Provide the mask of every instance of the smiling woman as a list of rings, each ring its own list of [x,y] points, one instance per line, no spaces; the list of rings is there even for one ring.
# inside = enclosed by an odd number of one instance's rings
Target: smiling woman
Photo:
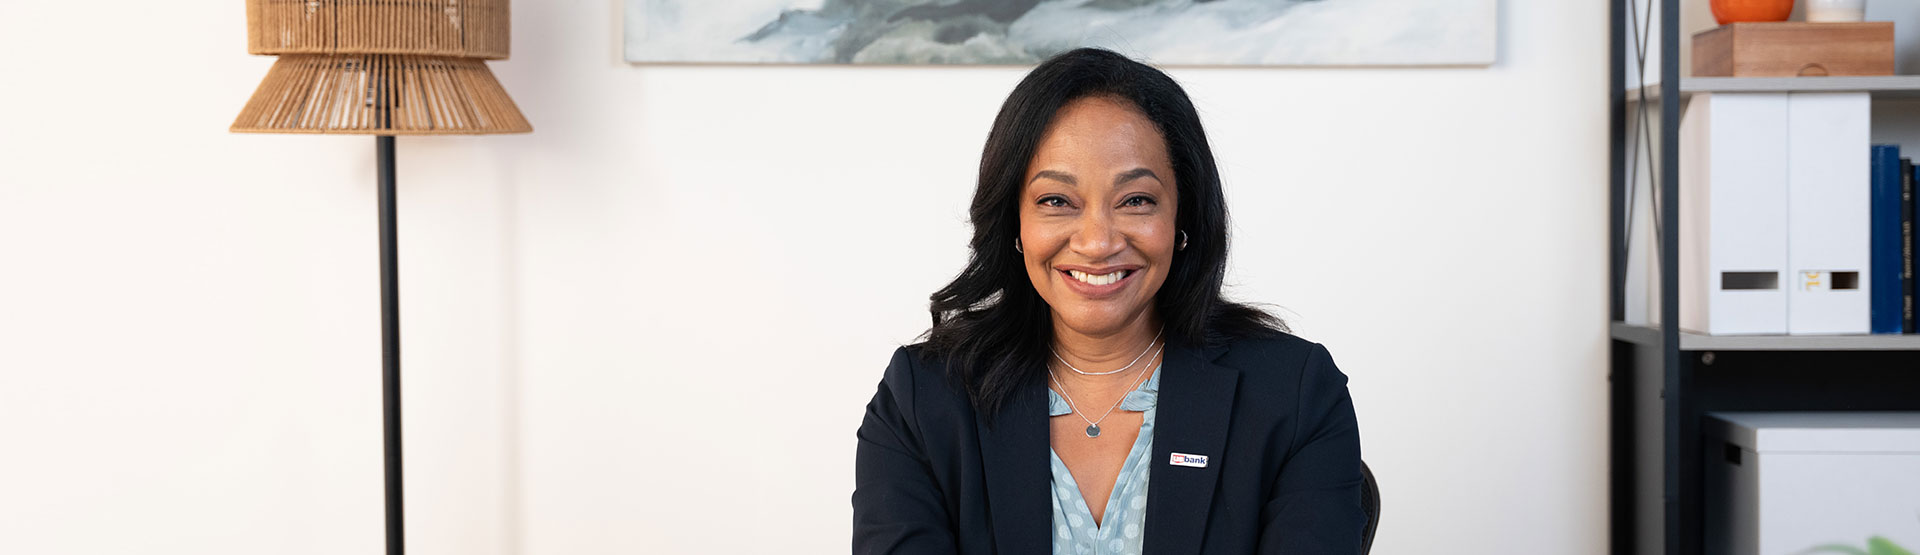
[[[955,280],[932,296],[933,325],[924,343],[897,350],[858,432],[853,548],[858,553],[1326,553],[1359,553],[1364,523],[1358,432],[1345,378],[1322,346],[1291,335],[1276,317],[1221,296],[1227,260],[1227,213],[1217,169],[1195,109],[1177,82],[1153,68],[1103,50],[1081,48],[1046,61],[1025,78],[1004,103],[986,143],[970,215],[974,228],[969,263]]]
[[[1103,337],[1130,332],[1136,335],[1157,330],[1151,319],[1152,296],[1164,284],[1173,258],[1177,193],[1165,145],[1154,125],[1123,99],[1092,95],[1074,100],[1059,110],[1035,151],[1021,198],[1019,225],[1027,274],[1036,291],[1057,317],[1052,323],[1075,337]]]

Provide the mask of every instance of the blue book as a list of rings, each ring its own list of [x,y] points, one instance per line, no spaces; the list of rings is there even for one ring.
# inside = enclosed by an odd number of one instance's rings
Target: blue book
[[[1902,321],[1904,314],[1904,297],[1901,217],[1906,198],[1902,199],[1899,147],[1895,145],[1871,145],[1871,195],[1870,222],[1871,236],[1870,277],[1871,281],[1870,316],[1870,331],[1875,334],[1902,333]]]
[[[1902,157],[1900,161],[1901,168],[1902,210],[1902,278],[1903,308],[1902,329],[1905,334],[1916,334],[1915,309],[1915,288],[1914,225],[1916,203],[1914,199],[1914,166],[1909,158]]]

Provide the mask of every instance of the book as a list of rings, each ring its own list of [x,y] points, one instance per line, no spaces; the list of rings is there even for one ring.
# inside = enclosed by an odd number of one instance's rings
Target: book
[[[1901,171],[1902,209],[1901,221],[1902,247],[1902,296],[1903,304],[1902,329],[1904,333],[1911,334],[1916,333],[1914,305],[1916,293],[1914,246],[1915,234],[1914,218],[1916,214],[1914,166],[1910,158],[1902,157],[1900,161]]]
[[[1902,253],[1901,215],[1908,202],[1902,197],[1900,154],[1898,145],[1870,145],[1870,229],[1870,332],[1876,334],[1902,334],[1904,284],[1902,280],[1904,261]]]

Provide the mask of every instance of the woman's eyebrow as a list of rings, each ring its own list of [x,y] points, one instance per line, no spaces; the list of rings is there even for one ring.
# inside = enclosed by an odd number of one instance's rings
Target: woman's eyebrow
[[[1077,181],[1072,175],[1057,171],[1051,170],[1043,170],[1036,173],[1034,177],[1029,182],[1029,184],[1043,178],[1051,179],[1062,182],[1068,185],[1077,185]]]
[[[1117,185],[1142,177],[1152,177],[1157,181],[1163,181],[1152,170],[1142,167],[1127,171],[1120,174],[1114,179],[1114,184]]]

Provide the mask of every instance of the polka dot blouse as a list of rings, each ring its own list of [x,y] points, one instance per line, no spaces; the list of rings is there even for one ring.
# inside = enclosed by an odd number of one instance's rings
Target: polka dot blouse
[[[1052,552],[1056,555],[1137,555],[1141,553],[1150,464],[1144,460],[1150,457],[1156,412],[1159,371],[1157,366],[1148,380],[1126,395],[1116,410],[1144,412],[1140,432],[1127,457],[1106,504],[1103,519],[1096,524],[1075,480],[1058,455],[1049,449],[1053,491],[1051,497],[1053,529]],[[1049,416],[1071,415],[1073,409],[1059,394],[1049,389]]]

